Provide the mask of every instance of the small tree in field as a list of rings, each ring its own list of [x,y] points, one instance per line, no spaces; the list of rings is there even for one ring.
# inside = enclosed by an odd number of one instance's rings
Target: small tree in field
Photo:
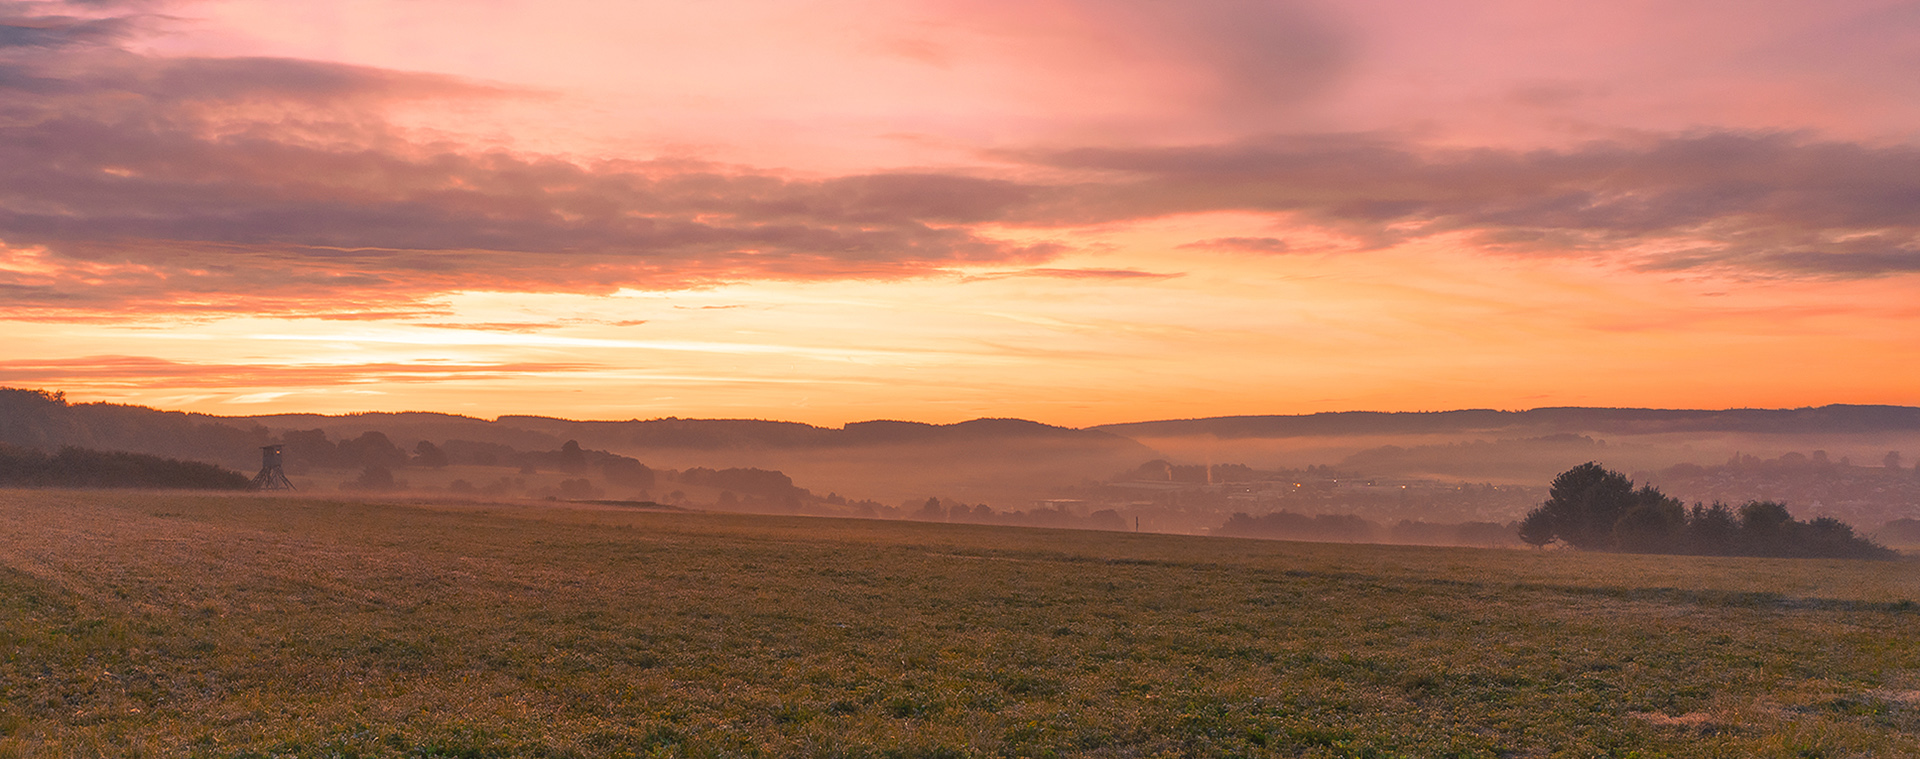
[[[1625,476],[1590,462],[1564,472],[1555,478],[1549,490],[1549,499],[1528,515],[1522,526],[1532,522],[1535,539],[1550,535],[1576,548],[1591,549],[1613,548],[1613,528],[1634,504],[1634,485]]]

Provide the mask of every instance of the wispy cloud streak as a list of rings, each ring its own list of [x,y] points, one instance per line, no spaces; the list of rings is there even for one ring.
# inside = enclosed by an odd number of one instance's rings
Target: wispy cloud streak
[[[304,387],[390,383],[429,383],[455,379],[471,381],[505,380],[603,369],[599,364],[574,362],[525,362],[491,363],[468,362],[259,364],[238,364],[186,362],[137,355],[100,355],[65,359],[0,361],[0,383],[24,386],[81,384],[97,387],[140,387],[159,384],[198,388]]]

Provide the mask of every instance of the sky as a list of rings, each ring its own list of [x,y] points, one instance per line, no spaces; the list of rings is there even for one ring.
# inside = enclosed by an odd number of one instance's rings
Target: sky
[[[535,414],[581,419],[767,418],[833,425],[878,418],[938,422],[1013,416],[1068,426],[1219,415],[1588,406],[1712,408],[1920,402],[1920,4],[1879,0],[1544,3],[1515,0],[709,0],[703,3],[569,0],[0,0],[0,385],[64,391],[71,398],[223,414],[429,410],[472,415]]]

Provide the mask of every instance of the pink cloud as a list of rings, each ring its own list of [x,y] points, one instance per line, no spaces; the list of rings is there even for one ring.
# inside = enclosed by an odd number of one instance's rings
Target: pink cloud
[[[1184,249],[1207,249],[1264,253],[1285,253],[1291,251],[1291,246],[1283,239],[1271,237],[1224,237],[1197,241],[1180,245]]]
[[[588,160],[414,139],[384,109],[397,104],[527,97],[529,89],[447,75],[267,56],[224,58],[138,56],[127,45],[150,22],[136,4],[10,4],[19,13],[0,27],[0,259],[33,255],[32,266],[0,264],[1,312],[13,318],[72,318],[108,312],[271,313],[339,318],[434,313],[433,296],[460,289],[608,292],[624,287],[672,288],[746,279],[907,278],[965,265],[1018,266],[1034,277],[1162,277],[1126,269],[1047,267],[1068,244],[1007,242],[1005,228],[1045,230],[1223,211],[1262,213],[1380,247],[1431,235],[1462,233],[1483,251],[1519,255],[1578,254],[1648,271],[1703,271],[1745,276],[1847,278],[1901,275],[1920,270],[1920,223],[1911,200],[1920,189],[1920,152],[1908,146],[1736,128],[1641,134],[1551,148],[1435,147],[1396,132],[1299,133],[1166,144],[1089,140],[1062,147],[1017,146],[988,152],[993,165],[818,175],[690,160]],[[1360,66],[1353,30],[1306,3],[1218,0],[1178,5],[1047,0],[1039,4],[914,4],[916,65],[966,67],[971,56],[1062,65],[1045,77],[1111,64],[1131,51],[1217,96],[1210,119],[1317,99]],[[1565,108],[1614,91],[1578,78],[1502,85],[1532,107]],[[1287,250],[1280,238],[1219,236],[1188,246],[1266,252]],[[1827,35],[1873,35],[1872,29],[1827,27]]]
[[[1809,139],[1778,133],[1706,132],[1579,145],[1566,150],[1430,149],[1373,135],[1320,135],[1171,148],[1089,148],[1024,154],[1027,161],[1100,174],[1105,179],[1047,195],[1015,220],[1062,224],[1228,210],[1282,214],[1378,245],[1444,233],[1470,232],[1484,250],[1517,254],[1572,254],[1610,258],[1632,267],[1713,270],[1774,276],[1858,277],[1913,273],[1920,250],[1920,211],[1909,201],[1920,193],[1920,148]],[[1638,247],[1648,242],[1679,252],[1647,253]]]

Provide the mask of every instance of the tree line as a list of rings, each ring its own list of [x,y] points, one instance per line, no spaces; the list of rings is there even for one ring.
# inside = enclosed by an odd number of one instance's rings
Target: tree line
[[[1717,502],[1709,506],[1696,503],[1691,508],[1651,486],[1638,487],[1627,477],[1591,461],[1557,475],[1550,487],[1548,501],[1527,514],[1517,530],[1522,542],[1538,547],[1557,543],[1584,550],[1698,555],[1890,559],[1898,554],[1855,533],[1852,527],[1828,516],[1806,521],[1794,519],[1784,505],[1771,501],[1750,501],[1736,508]]]
[[[65,445],[52,455],[37,449],[0,443],[0,487],[137,488],[243,490],[250,487],[250,479],[242,474],[210,464],[128,452],[95,450]]]

